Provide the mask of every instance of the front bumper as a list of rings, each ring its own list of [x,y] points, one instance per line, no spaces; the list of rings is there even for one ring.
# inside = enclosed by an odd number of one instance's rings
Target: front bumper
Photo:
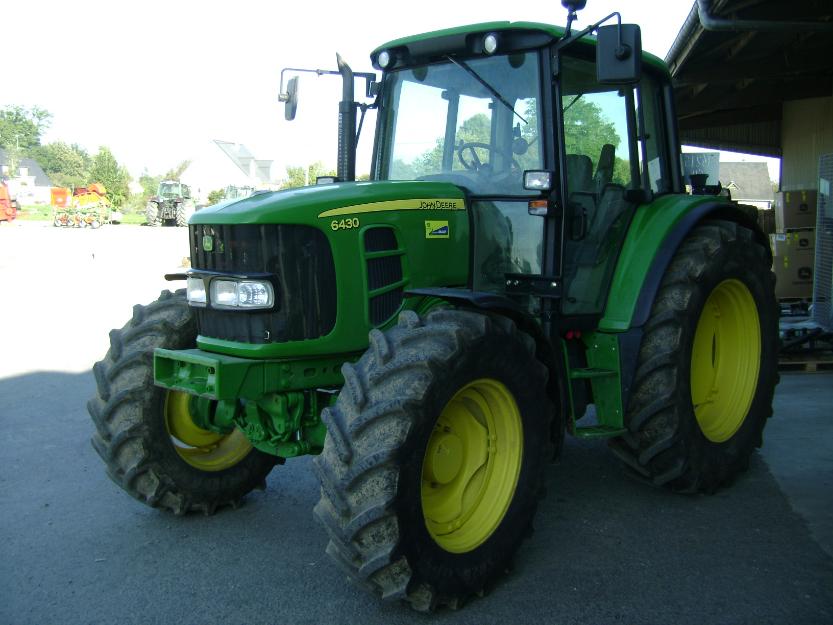
[[[343,377],[340,371],[343,362],[356,359],[359,355],[341,355],[333,357],[287,360],[256,360],[208,352],[199,349],[172,350],[157,348],[154,353],[154,381],[157,386],[187,393],[210,400],[235,400],[239,399],[258,400],[271,393],[343,386]]]

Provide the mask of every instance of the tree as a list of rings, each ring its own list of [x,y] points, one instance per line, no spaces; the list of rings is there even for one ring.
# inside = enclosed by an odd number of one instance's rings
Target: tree
[[[611,144],[617,149],[622,140],[618,134],[614,123],[608,120],[599,106],[594,102],[580,98],[575,100],[570,97],[570,101],[565,101],[564,124],[565,147],[568,154],[581,154],[589,156],[595,164],[598,160],[602,149],[605,144]],[[628,185],[631,177],[628,160],[617,157],[614,160],[614,167],[612,181],[617,184]]]
[[[490,143],[491,125],[488,116],[482,113],[477,113],[463,122],[457,130],[456,135],[456,143]],[[415,159],[411,166],[415,177],[440,172],[442,168],[442,161],[445,141],[445,137],[438,137],[435,147]]]
[[[225,197],[225,189],[220,189],[210,191],[207,197],[207,201],[209,205],[212,205],[221,202]]]
[[[156,194],[159,183],[164,177],[160,175],[153,176],[145,169],[138,179],[139,184],[143,187],[143,196],[146,198],[150,197]]]
[[[16,105],[0,108],[0,146],[8,150],[19,150],[21,154],[26,155],[33,148],[40,145],[40,140],[43,133],[50,125],[52,115],[47,111],[38,107],[27,108]]]
[[[280,188],[284,189],[302,187],[308,185],[314,185],[317,177],[324,176],[336,176],[336,171],[331,169],[327,169],[323,162],[318,161],[305,167],[301,166],[286,166],[287,178]]]
[[[125,167],[119,165],[111,151],[106,147],[100,147],[98,152],[93,159],[92,165],[89,172],[89,182],[100,182],[105,186],[110,201],[116,206],[121,206],[129,196],[129,183],[131,179],[129,174]]]
[[[82,148],[75,144],[71,145],[61,142],[53,142],[45,145],[37,146],[29,151],[31,157],[37,161],[56,186],[67,187],[83,186],[89,182],[88,178],[92,160],[88,153]]]
[[[603,146],[608,143],[618,147],[621,141],[616,131],[615,125],[606,118],[598,105],[588,100],[577,99],[564,111],[564,130],[566,153],[571,154],[582,154],[590,156],[595,162],[598,158]]]
[[[175,180],[179,180],[182,175],[187,169],[190,165],[192,161],[190,160],[182,160],[177,166],[173,168],[168,170],[164,176],[164,179]]]

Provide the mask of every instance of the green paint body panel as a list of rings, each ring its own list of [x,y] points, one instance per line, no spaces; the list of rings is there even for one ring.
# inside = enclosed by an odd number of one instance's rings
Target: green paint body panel
[[[600,332],[593,332],[584,336],[583,341],[586,349],[585,353],[588,365],[586,368],[570,369],[568,362],[568,375],[571,380],[588,380],[591,385],[596,412],[597,425],[580,427],[572,420],[572,432],[575,436],[583,438],[601,438],[617,436],[625,432],[623,423],[624,415],[621,385],[621,364],[619,342],[619,335]],[[575,413],[570,393],[571,409]]]
[[[367,334],[374,326],[370,321],[369,297],[397,287],[420,288],[464,285],[468,280],[470,235],[465,195],[460,188],[449,183],[413,181],[376,181],[323,185],[255,195],[235,202],[208,207],[194,214],[190,223],[211,225],[234,224],[292,224],[316,227],[328,238],[332,250],[338,287],[336,321],[330,334],[315,339],[282,343],[255,344],[241,343],[200,336],[196,345],[203,350],[244,358],[265,359],[307,358],[363,351],[367,346]],[[400,248],[393,253],[402,257],[403,280],[399,283],[368,293],[367,278],[367,259],[392,253],[365,253],[364,232],[375,226],[391,226],[395,233]],[[426,238],[425,223],[429,220],[449,221],[449,238]],[[403,308],[419,306],[419,300],[406,299]],[[395,322],[395,314],[380,327]]]
[[[598,329],[607,332],[623,332],[630,328],[639,295],[655,257],[670,231],[693,209],[702,204],[715,201],[715,196],[664,195],[657,198],[651,203],[639,207],[636,211],[619,257],[609,293],[605,310]]]

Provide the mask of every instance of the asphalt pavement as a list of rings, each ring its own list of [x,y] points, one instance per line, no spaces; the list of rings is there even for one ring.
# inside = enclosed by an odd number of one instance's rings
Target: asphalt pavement
[[[833,382],[832,374],[785,374],[777,391],[775,415],[766,429],[764,450],[753,457],[750,468],[731,488],[710,496],[677,496],[629,478],[602,441],[568,441],[560,462],[547,469],[547,492],[536,518],[536,530],[517,555],[514,569],[491,593],[458,610],[419,616],[400,604],[385,604],[349,585],[324,553],[327,538],[311,514],[319,493],[309,458],[294,459],[270,473],[267,490],[253,492],[240,509],[181,519],[140,505],[110,482],[89,442],[93,427],[84,405],[95,389],[90,367],[106,351],[108,330],[126,321],[133,303],[151,301],[165,284],[160,275],[176,269],[187,254],[185,229],[108,226],[98,231],[62,230],[35,224],[0,226],[0,280],[3,317],[0,338],[0,624],[161,623],[183,625],[276,623],[287,624],[512,623],[743,624],[833,624],[833,424],[830,419]]]

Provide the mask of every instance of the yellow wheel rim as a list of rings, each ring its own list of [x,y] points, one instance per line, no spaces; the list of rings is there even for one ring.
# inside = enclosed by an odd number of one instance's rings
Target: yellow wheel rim
[[[511,392],[499,381],[484,378],[471,382],[456,393],[444,408],[436,423],[426,449],[422,466],[421,501],[426,527],[436,543],[448,552],[463,553],[475,549],[489,538],[501,522],[513,498],[520,470],[523,451],[523,432],[520,412]]]
[[[165,398],[164,407],[165,424],[178,455],[190,465],[204,471],[221,471],[238,464],[253,448],[242,432],[236,428],[228,434],[222,434],[202,429],[195,424],[189,410],[190,395],[179,391],[168,391]]]
[[[721,443],[731,438],[741,426],[750,408],[756,389],[760,366],[761,348],[760,322],[755,302],[748,288],[737,279],[728,279],[717,285],[708,298],[701,313],[694,337],[691,362],[691,395],[696,418],[705,437],[712,442]]]

